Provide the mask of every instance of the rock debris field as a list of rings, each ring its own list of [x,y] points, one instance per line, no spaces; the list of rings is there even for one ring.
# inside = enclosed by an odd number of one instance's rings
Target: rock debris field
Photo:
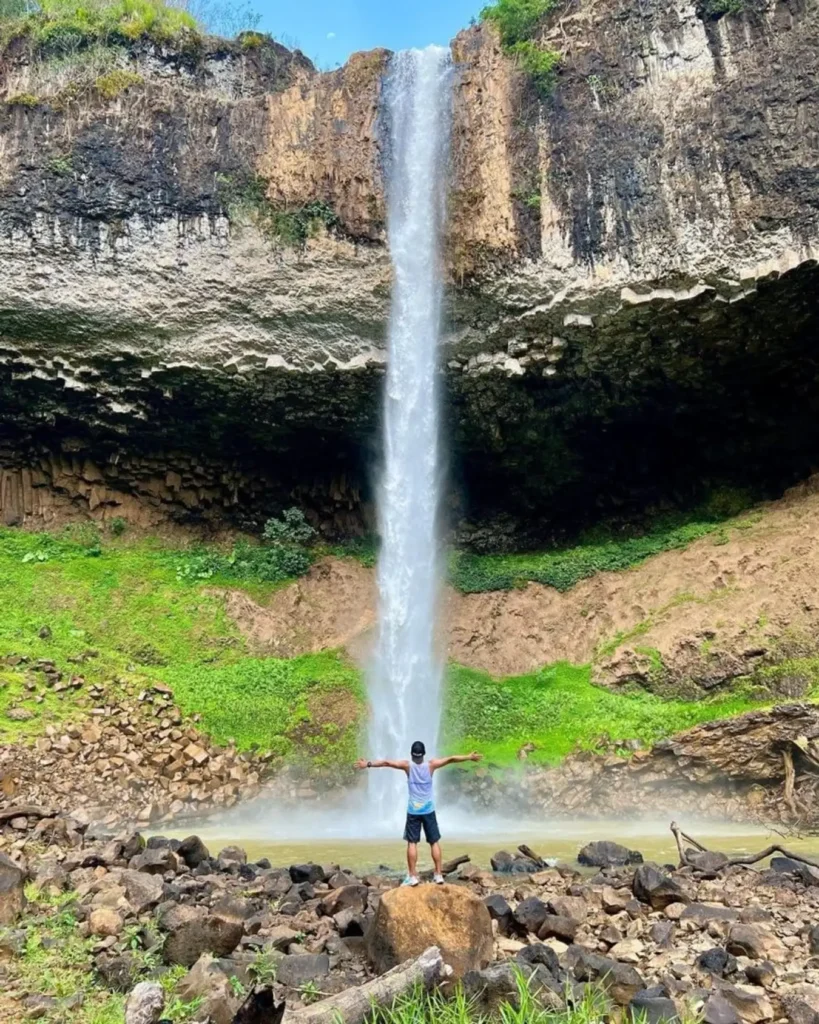
[[[534,851],[496,853],[489,872],[461,857],[445,866],[447,884],[400,887],[400,878],[385,872],[361,876],[334,863],[273,866],[265,859],[251,864],[238,846],[210,852],[196,835],[182,841],[132,832],[118,835],[78,814],[45,816],[43,809],[21,805],[0,810],[0,1021],[70,1020],[72,1009],[98,993],[122,993],[127,1024],[156,1024],[169,1004],[192,1006],[190,1019],[225,1024],[276,1020],[286,1003],[285,1021],[363,1021],[375,1005],[416,982],[462,984],[477,1010],[490,1016],[504,1000],[513,1002],[521,975],[542,1006],[558,1010],[593,986],[605,995],[614,1019],[645,1017],[650,1024],[700,1015],[707,1024],[761,1024],[768,1021],[819,1023],[819,869],[779,855],[763,868],[726,864],[712,853],[685,867],[644,863],[639,853],[602,840],[582,848],[577,865],[547,866]],[[41,973],[26,968],[33,948],[55,946],[47,931],[62,922],[64,948],[81,941],[85,989],[76,993],[48,992]]]

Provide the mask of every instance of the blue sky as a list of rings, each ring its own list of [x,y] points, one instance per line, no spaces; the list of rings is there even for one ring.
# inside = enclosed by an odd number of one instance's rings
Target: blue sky
[[[383,46],[393,50],[427,45],[431,43],[445,44],[478,13],[485,0],[428,0],[291,0],[286,5],[277,0],[257,0],[251,5],[263,16],[259,29],[269,32],[286,45],[297,46],[322,68],[331,68],[345,61],[352,52]]]

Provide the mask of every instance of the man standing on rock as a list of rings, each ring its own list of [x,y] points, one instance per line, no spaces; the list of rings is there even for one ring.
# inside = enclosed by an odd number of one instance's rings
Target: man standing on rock
[[[433,881],[437,884],[443,884],[442,855],[439,841],[441,837],[436,816],[433,795],[433,775],[435,771],[450,764],[482,760],[482,755],[476,752],[425,761],[426,750],[423,742],[415,741],[411,748],[411,761],[371,760],[358,760],[355,767],[360,770],[371,768],[390,768],[404,771],[408,778],[408,806],[404,838],[407,843],[407,856],[408,874],[403,884],[416,887],[419,883],[417,868],[418,843],[423,829],[426,840],[429,844],[434,865]]]

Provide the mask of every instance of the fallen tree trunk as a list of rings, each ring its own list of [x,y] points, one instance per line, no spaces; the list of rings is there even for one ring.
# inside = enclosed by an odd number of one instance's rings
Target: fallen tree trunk
[[[442,866],[442,874],[445,875],[452,873],[458,869],[463,864],[470,862],[470,855],[462,855],[445,862]]]
[[[542,867],[545,867],[545,862],[532,848],[525,844],[520,844],[518,847],[518,851],[525,857],[529,858]]]
[[[806,864],[815,868],[819,868],[819,861],[807,857],[801,854],[789,850],[780,844],[772,844],[758,853],[733,857],[726,857],[720,868],[739,865],[752,865],[776,853],[795,861]],[[674,836],[679,853],[681,865],[697,867],[696,858],[688,856],[688,852],[683,849],[682,840],[691,843],[696,849],[695,853],[712,853],[698,842],[681,831],[675,822],[671,822],[670,828]]]
[[[35,805],[17,805],[0,810],[0,825],[19,817],[29,817],[46,818],[52,816],[52,812]]]
[[[444,978],[449,970],[444,963],[440,950],[436,947],[430,947],[415,960],[398,966],[379,977],[359,987],[355,987],[304,1008],[285,1012],[283,1024],[337,1024],[341,1021],[345,1024],[362,1024],[375,1007],[389,1005],[399,996],[420,985],[427,989]]]

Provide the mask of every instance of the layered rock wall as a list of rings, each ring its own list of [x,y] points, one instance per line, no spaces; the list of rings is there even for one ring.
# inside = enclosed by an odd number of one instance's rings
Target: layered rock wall
[[[456,520],[479,526],[472,539],[538,538],[561,517],[576,521],[694,493],[705,481],[782,486],[812,470],[818,419],[815,355],[819,222],[819,18],[815,1],[750,2],[743,13],[710,21],[688,3],[634,5],[610,0],[573,6],[542,27],[544,42],[565,54],[555,94],[544,101],[504,53],[491,27],[472,28],[458,37],[447,252],[446,377]],[[195,58],[140,49],[126,57],[143,81],[109,98],[89,84],[67,96],[54,68],[13,49],[4,56],[0,124],[0,425],[6,466],[18,472],[70,457],[97,467],[111,507],[140,490],[117,466],[143,460],[174,480],[199,465],[196,502],[159,499],[163,515],[253,521],[299,496],[332,533],[363,529],[377,433],[390,279],[386,246],[380,89],[388,53],[356,54],[342,70],[323,75],[275,46],[252,52],[213,46]],[[88,494],[68,494],[72,506],[91,512]],[[235,478],[255,481],[237,492]]]

